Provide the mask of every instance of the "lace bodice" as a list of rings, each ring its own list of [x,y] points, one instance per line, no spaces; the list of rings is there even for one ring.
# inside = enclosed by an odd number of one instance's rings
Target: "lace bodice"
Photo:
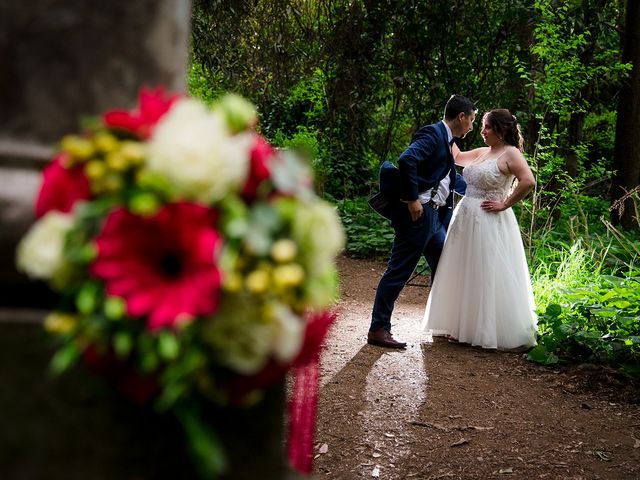
[[[514,176],[510,174],[506,175],[500,171],[497,165],[497,158],[488,159],[464,167],[463,176],[467,183],[467,187],[465,197],[486,200],[502,200],[507,197],[513,182]]]

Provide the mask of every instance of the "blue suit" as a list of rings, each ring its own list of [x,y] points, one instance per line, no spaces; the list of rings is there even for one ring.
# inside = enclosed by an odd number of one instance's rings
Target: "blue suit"
[[[397,298],[419,262],[420,256],[424,255],[434,276],[444,243],[446,231],[443,221],[448,220],[453,204],[453,191],[456,179],[455,167],[444,122],[439,123],[424,126],[415,133],[409,146],[401,155],[398,161],[400,177],[399,194],[403,201],[397,200],[391,203],[391,219],[395,234],[391,255],[384,273],[379,283],[374,301],[370,331],[384,328],[390,332],[391,327],[390,318]],[[424,213],[416,222],[412,221],[406,202],[418,199],[418,193],[428,190],[438,183],[447,173],[450,177],[450,192],[445,206],[435,209],[427,205],[423,205]]]

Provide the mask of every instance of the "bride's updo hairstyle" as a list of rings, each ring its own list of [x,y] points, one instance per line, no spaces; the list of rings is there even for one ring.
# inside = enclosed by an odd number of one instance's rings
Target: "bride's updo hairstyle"
[[[523,150],[524,139],[521,133],[520,127],[515,116],[507,109],[494,109],[487,112],[485,116],[489,124],[498,137],[503,140],[505,144],[515,146],[521,151]]]

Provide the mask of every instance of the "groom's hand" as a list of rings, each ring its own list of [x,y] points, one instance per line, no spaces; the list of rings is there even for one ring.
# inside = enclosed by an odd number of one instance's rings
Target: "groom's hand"
[[[423,207],[419,200],[416,200],[408,202],[408,208],[413,222],[417,221],[423,214]]]

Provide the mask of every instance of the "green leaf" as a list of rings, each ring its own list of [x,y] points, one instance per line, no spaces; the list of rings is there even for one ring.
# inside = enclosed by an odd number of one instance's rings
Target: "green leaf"
[[[615,286],[619,286],[623,285],[626,279],[619,277],[611,275],[601,275],[600,278],[605,281],[605,282]]]
[[[171,332],[167,331],[163,331],[159,334],[158,341],[158,347],[159,353],[161,358],[169,361],[174,360],[178,357],[180,349],[180,345],[178,340],[175,334]]]
[[[142,370],[146,373],[152,372],[156,370],[159,364],[159,360],[155,352],[151,351],[141,352],[141,357],[140,361]]]
[[[176,415],[183,427],[187,438],[189,450],[202,477],[203,478],[216,478],[228,470],[228,465],[222,444],[216,434],[201,417],[194,409],[183,406],[175,409]]]
[[[80,351],[75,343],[68,343],[54,354],[50,363],[50,367],[53,373],[57,375],[65,371],[76,362],[80,355]]]
[[[528,352],[527,357],[528,360],[547,365],[551,364],[555,364],[559,361],[558,357],[554,354],[548,351],[544,345],[538,345]]]
[[[553,317],[558,317],[562,312],[562,308],[560,305],[556,304],[549,304],[546,309],[545,314],[550,316]]]
[[[618,300],[612,303],[612,304],[615,308],[620,309],[625,309],[631,306],[631,302],[630,302],[626,300]]]
[[[97,308],[100,286],[97,282],[87,281],[81,287],[76,298],[76,306],[79,312],[86,315],[94,312]]]
[[[106,317],[111,320],[118,320],[122,318],[126,310],[126,306],[124,300],[120,297],[107,297],[104,303],[103,309]]]
[[[184,384],[178,383],[171,383],[165,385],[161,395],[157,402],[156,406],[160,410],[168,410],[177,403],[187,390]]]
[[[605,318],[611,318],[616,316],[619,312],[618,310],[614,308],[593,307],[589,310],[595,315]]]
[[[133,341],[130,334],[126,332],[117,332],[113,338],[113,346],[117,356],[120,358],[126,358],[132,350],[133,345]]]

